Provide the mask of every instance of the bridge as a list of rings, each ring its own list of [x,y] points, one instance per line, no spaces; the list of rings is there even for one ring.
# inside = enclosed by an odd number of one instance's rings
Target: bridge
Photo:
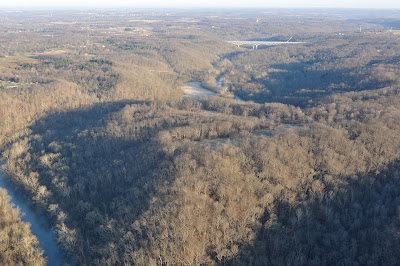
[[[288,45],[286,44],[304,44],[308,42],[294,42],[284,41],[286,42],[280,41],[228,41],[228,42],[238,46],[239,47],[242,45],[248,45],[253,47],[253,49],[258,49],[258,46],[262,45],[265,46]]]

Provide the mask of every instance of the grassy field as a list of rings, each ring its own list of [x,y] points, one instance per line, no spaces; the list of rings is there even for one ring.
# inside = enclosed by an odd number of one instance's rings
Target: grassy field
[[[22,63],[26,63],[37,64],[38,62],[38,60],[30,57],[26,55],[19,55],[17,56],[12,56],[4,57],[0,58],[0,70],[4,71],[5,70],[10,70],[14,69],[19,66],[18,65]]]
[[[48,50],[41,53],[36,54],[36,56],[39,55],[54,55],[65,54],[71,51],[60,49],[58,50],[54,49],[50,49],[52,50]]]
[[[30,56],[23,55],[20,55],[16,56],[9,56],[0,58],[0,63],[5,62],[13,62],[28,61],[35,60],[35,59],[28,57]]]
[[[0,70],[6,70],[15,69],[18,65],[19,64],[23,63],[38,64],[39,60],[34,57],[36,57],[42,55],[59,55],[68,53],[73,51],[71,51],[63,49],[51,49],[43,52],[32,54],[20,55],[12,56],[0,57]]]

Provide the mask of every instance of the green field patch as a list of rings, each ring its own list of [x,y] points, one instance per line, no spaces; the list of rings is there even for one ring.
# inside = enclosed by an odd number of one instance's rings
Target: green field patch
[[[27,61],[32,61],[36,60],[32,58],[29,56],[23,55],[20,55],[16,56],[10,56],[2,57],[0,58],[0,62],[10,62]]]

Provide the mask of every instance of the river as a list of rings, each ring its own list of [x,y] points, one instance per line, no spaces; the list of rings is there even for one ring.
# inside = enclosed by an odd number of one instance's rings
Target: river
[[[218,88],[222,88],[223,84],[223,82],[225,74],[221,74],[223,75],[220,75],[217,81],[217,86]],[[236,95],[234,95],[234,99],[241,101],[245,101],[242,98]]]
[[[216,95],[216,93],[201,86],[201,82],[187,82],[183,88],[184,92],[184,98],[199,98],[212,96]]]
[[[218,94],[215,92],[205,88],[201,85],[201,82],[187,82],[183,88],[184,92],[184,97],[185,99],[192,98],[199,98],[213,96]],[[218,88],[222,88],[223,84],[224,74],[223,74],[218,78],[217,87]],[[234,99],[242,101],[244,100],[239,97],[240,96],[234,95]]]
[[[65,260],[63,253],[56,243],[55,238],[55,233],[53,229],[49,224],[49,222],[45,214],[34,206],[31,200],[24,194],[20,191],[16,189],[13,185],[6,177],[2,167],[3,163],[0,163],[0,187],[5,189],[8,191],[8,195],[12,197],[11,201],[16,207],[18,206],[21,212],[25,214],[20,218],[25,222],[29,222],[31,225],[31,232],[38,238],[40,247],[44,250],[44,255],[47,259],[48,265],[53,266],[62,265]]]

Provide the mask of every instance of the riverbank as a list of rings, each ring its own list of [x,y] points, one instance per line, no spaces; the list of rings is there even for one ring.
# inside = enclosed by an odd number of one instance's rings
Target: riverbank
[[[190,98],[199,98],[213,96],[218,94],[201,86],[201,82],[187,82],[183,88],[185,96],[184,94],[184,97],[185,99]]]
[[[218,95],[217,93],[211,90],[206,88],[201,85],[201,82],[188,82],[182,88],[184,92],[184,99],[187,99],[192,98],[196,99]],[[218,84],[216,88],[221,89],[223,85],[223,75],[218,79]],[[233,96],[234,99],[241,101],[244,101],[239,96],[231,94],[231,96],[226,98],[230,98]],[[223,97],[225,96],[223,95],[219,95]]]
[[[48,265],[54,266],[62,265],[65,260],[64,254],[58,246],[55,240],[55,233],[49,222],[46,217],[45,213],[37,209],[32,202],[27,196],[17,189],[14,186],[7,178],[4,172],[3,168],[4,162],[0,163],[0,188],[3,188],[7,190],[8,194],[11,198],[11,203],[15,204],[15,208],[19,208],[22,215],[21,220],[27,222],[31,224],[31,232],[36,236],[39,241],[39,245],[44,251],[44,255],[46,258]]]

